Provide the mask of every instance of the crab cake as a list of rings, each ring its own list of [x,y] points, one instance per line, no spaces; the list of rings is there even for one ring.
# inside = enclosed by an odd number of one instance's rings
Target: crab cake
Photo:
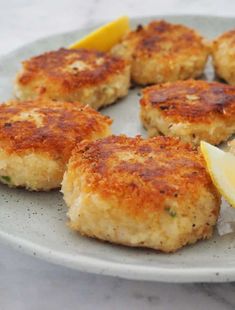
[[[141,111],[140,115],[144,126],[148,131],[149,136],[154,136],[160,134],[171,136],[179,136],[183,141],[192,143],[198,145],[202,139],[212,144],[218,144],[227,139],[235,132],[235,87],[216,82],[212,82],[189,80],[162,84],[145,88],[142,93],[141,104]]]
[[[123,41],[112,49],[112,53],[127,59],[131,59],[131,74],[133,81],[142,85],[160,83],[198,77],[202,74],[209,52],[209,48],[200,35],[195,31],[185,26],[176,24],[172,24],[161,20],[152,22],[146,26],[138,26],[136,30],[129,33],[123,40]]]
[[[145,140],[138,136],[134,138],[123,136],[111,136],[94,142],[84,141],[74,150],[62,183],[62,189],[66,203],[69,207],[68,216],[70,220],[70,226],[84,235],[124,245],[140,247],[147,247],[167,252],[172,252],[187,244],[195,243],[197,240],[211,237],[218,216],[220,205],[220,198],[205,168],[203,159],[197,150],[175,138],[169,137],[157,137]]]
[[[23,62],[23,70],[17,75],[15,87],[15,93],[18,98],[22,100],[33,99],[40,94],[52,99],[70,101],[80,101],[81,103],[90,105],[93,109],[98,109],[104,106],[111,104],[119,98],[127,95],[130,82],[130,66],[126,61],[105,53],[83,49],[70,50],[66,49],[59,49],[59,50],[46,53]]]
[[[235,85],[235,30],[231,30],[223,34],[214,41],[212,46],[212,52],[213,62],[216,74],[230,84]]]
[[[84,139],[92,140],[110,135],[109,127],[111,120],[92,109],[79,103],[61,102],[54,102],[47,99],[38,98],[37,100],[20,102],[14,101],[10,101],[0,105],[0,181],[7,184],[12,187],[19,186],[25,187],[30,190],[49,190],[60,186],[65,169],[73,148]]]

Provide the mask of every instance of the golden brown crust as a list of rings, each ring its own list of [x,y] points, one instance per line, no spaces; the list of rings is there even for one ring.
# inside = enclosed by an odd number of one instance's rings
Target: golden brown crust
[[[84,139],[89,139],[103,133],[108,132],[108,128],[112,121],[107,117],[102,115],[89,107],[76,102],[76,103],[52,101],[47,99],[40,98],[33,101],[19,102],[15,100],[10,101],[5,104],[0,105],[0,147],[9,153],[18,153],[16,154],[35,152],[43,152],[56,159],[60,159],[64,162],[67,162],[73,149],[77,143]]]
[[[196,149],[187,144],[180,142],[178,138],[162,137],[158,137],[146,140],[138,136],[134,138],[130,138],[125,136],[112,136],[93,142],[84,141],[74,150],[69,163],[69,171],[76,175],[76,171],[85,178],[88,185],[89,191],[98,192],[101,197],[107,201],[113,199],[120,202],[119,208],[124,208],[126,212],[130,213],[135,217],[147,215],[150,212],[163,209],[168,199],[175,199],[178,203],[183,200],[190,194],[190,200],[198,199],[197,184],[200,188],[204,186],[213,192],[218,197],[219,197],[205,168],[203,159]]]
[[[217,76],[218,76],[223,79],[227,82],[232,85],[235,85],[235,34],[235,30],[231,30],[231,31],[226,32],[221,35],[213,41],[212,48],[212,53],[213,63]]]
[[[121,43],[113,47],[112,52],[115,55],[130,60],[131,64],[131,76],[133,81],[141,85],[156,84],[167,82],[199,77],[203,71],[211,48],[197,32],[183,25],[169,23],[160,19],[159,21],[154,21],[145,26],[138,26],[136,30],[131,32],[124,37]]]
[[[84,86],[96,85],[105,81],[112,75],[121,71],[125,68],[126,62],[108,54],[96,51],[83,49],[70,50],[62,48],[57,51],[51,51],[35,57],[23,62],[23,73],[18,78],[18,83],[22,85],[27,85],[35,79],[39,78],[41,76],[50,80],[50,83],[61,83],[61,87],[63,87],[64,91],[71,91]],[[78,67],[81,61],[82,63],[81,71]],[[77,67],[75,62],[79,62]],[[40,92],[43,93],[43,88]]]
[[[205,48],[202,37],[194,30],[182,25],[178,24],[172,24],[162,20],[159,21],[154,21],[148,24],[146,27],[138,26],[136,30],[127,35],[126,40],[136,40],[136,47],[133,54],[134,57],[138,57],[141,56],[150,57],[152,54],[159,53],[166,57],[170,61],[175,58],[173,57],[183,51],[192,54],[196,54],[201,53],[201,49]]]
[[[229,31],[228,31],[219,36],[213,43],[216,44],[221,41],[225,39],[225,40],[229,39],[231,45],[235,45],[235,31],[234,29]]]
[[[141,100],[141,106],[150,106],[154,109],[158,109],[164,117],[169,117],[175,122],[200,123],[200,122],[207,123],[211,123],[215,121],[215,118],[224,120],[235,121],[235,87],[216,82],[212,82],[190,80],[186,81],[180,81],[172,83],[167,83],[148,87],[143,90],[143,96]]]

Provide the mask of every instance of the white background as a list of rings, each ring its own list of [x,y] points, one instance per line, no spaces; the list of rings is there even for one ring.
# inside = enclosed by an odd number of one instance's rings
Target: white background
[[[164,309],[184,310],[189,309],[205,309],[210,310],[235,309],[235,284],[171,284],[138,282],[82,273],[44,262],[17,252],[0,243],[0,310],[34,310],[48,309],[52,310],[71,309]],[[131,16],[184,13],[189,14],[220,15],[235,16],[235,0],[199,0],[195,1],[191,0],[128,0],[124,1],[118,0],[114,1],[108,0],[35,0],[0,0],[0,55],[4,54],[21,45],[41,37],[82,27],[104,20],[109,20],[124,14]]]

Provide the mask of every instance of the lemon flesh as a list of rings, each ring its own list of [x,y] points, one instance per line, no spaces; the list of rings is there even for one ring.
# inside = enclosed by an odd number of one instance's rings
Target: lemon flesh
[[[220,193],[227,201],[231,206],[235,208],[235,156],[229,152],[225,152],[214,146],[206,142],[202,141],[200,146],[201,150],[206,162],[208,171],[211,177],[213,182],[217,189]]]
[[[94,49],[96,50],[105,52],[111,49],[114,45],[118,43],[123,36],[130,30],[129,19],[127,16],[125,16],[118,18],[118,19],[106,24],[92,32],[80,40],[76,42],[69,46],[69,49],[85,48],[90,49]]]

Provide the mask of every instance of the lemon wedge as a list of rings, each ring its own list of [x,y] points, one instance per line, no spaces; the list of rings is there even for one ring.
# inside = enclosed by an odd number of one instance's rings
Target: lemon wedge
[[[114,45],[118,43],[123,36],[130,30],[129,19],[127,16],[125,16],[118,18],[118,19],[106,24],[92,32],[80,40],[76,42],[69,46],[69,49],[85,48],[92,49],[96,49],[96,50],[105,52],[111,49]]]
[[[229,152],[225,152],[214,146],[201,140],[201,150],[206,162],[208,170],[214,184],[220,193],[227,201],[231,206],[235,208],[235,156]]]

